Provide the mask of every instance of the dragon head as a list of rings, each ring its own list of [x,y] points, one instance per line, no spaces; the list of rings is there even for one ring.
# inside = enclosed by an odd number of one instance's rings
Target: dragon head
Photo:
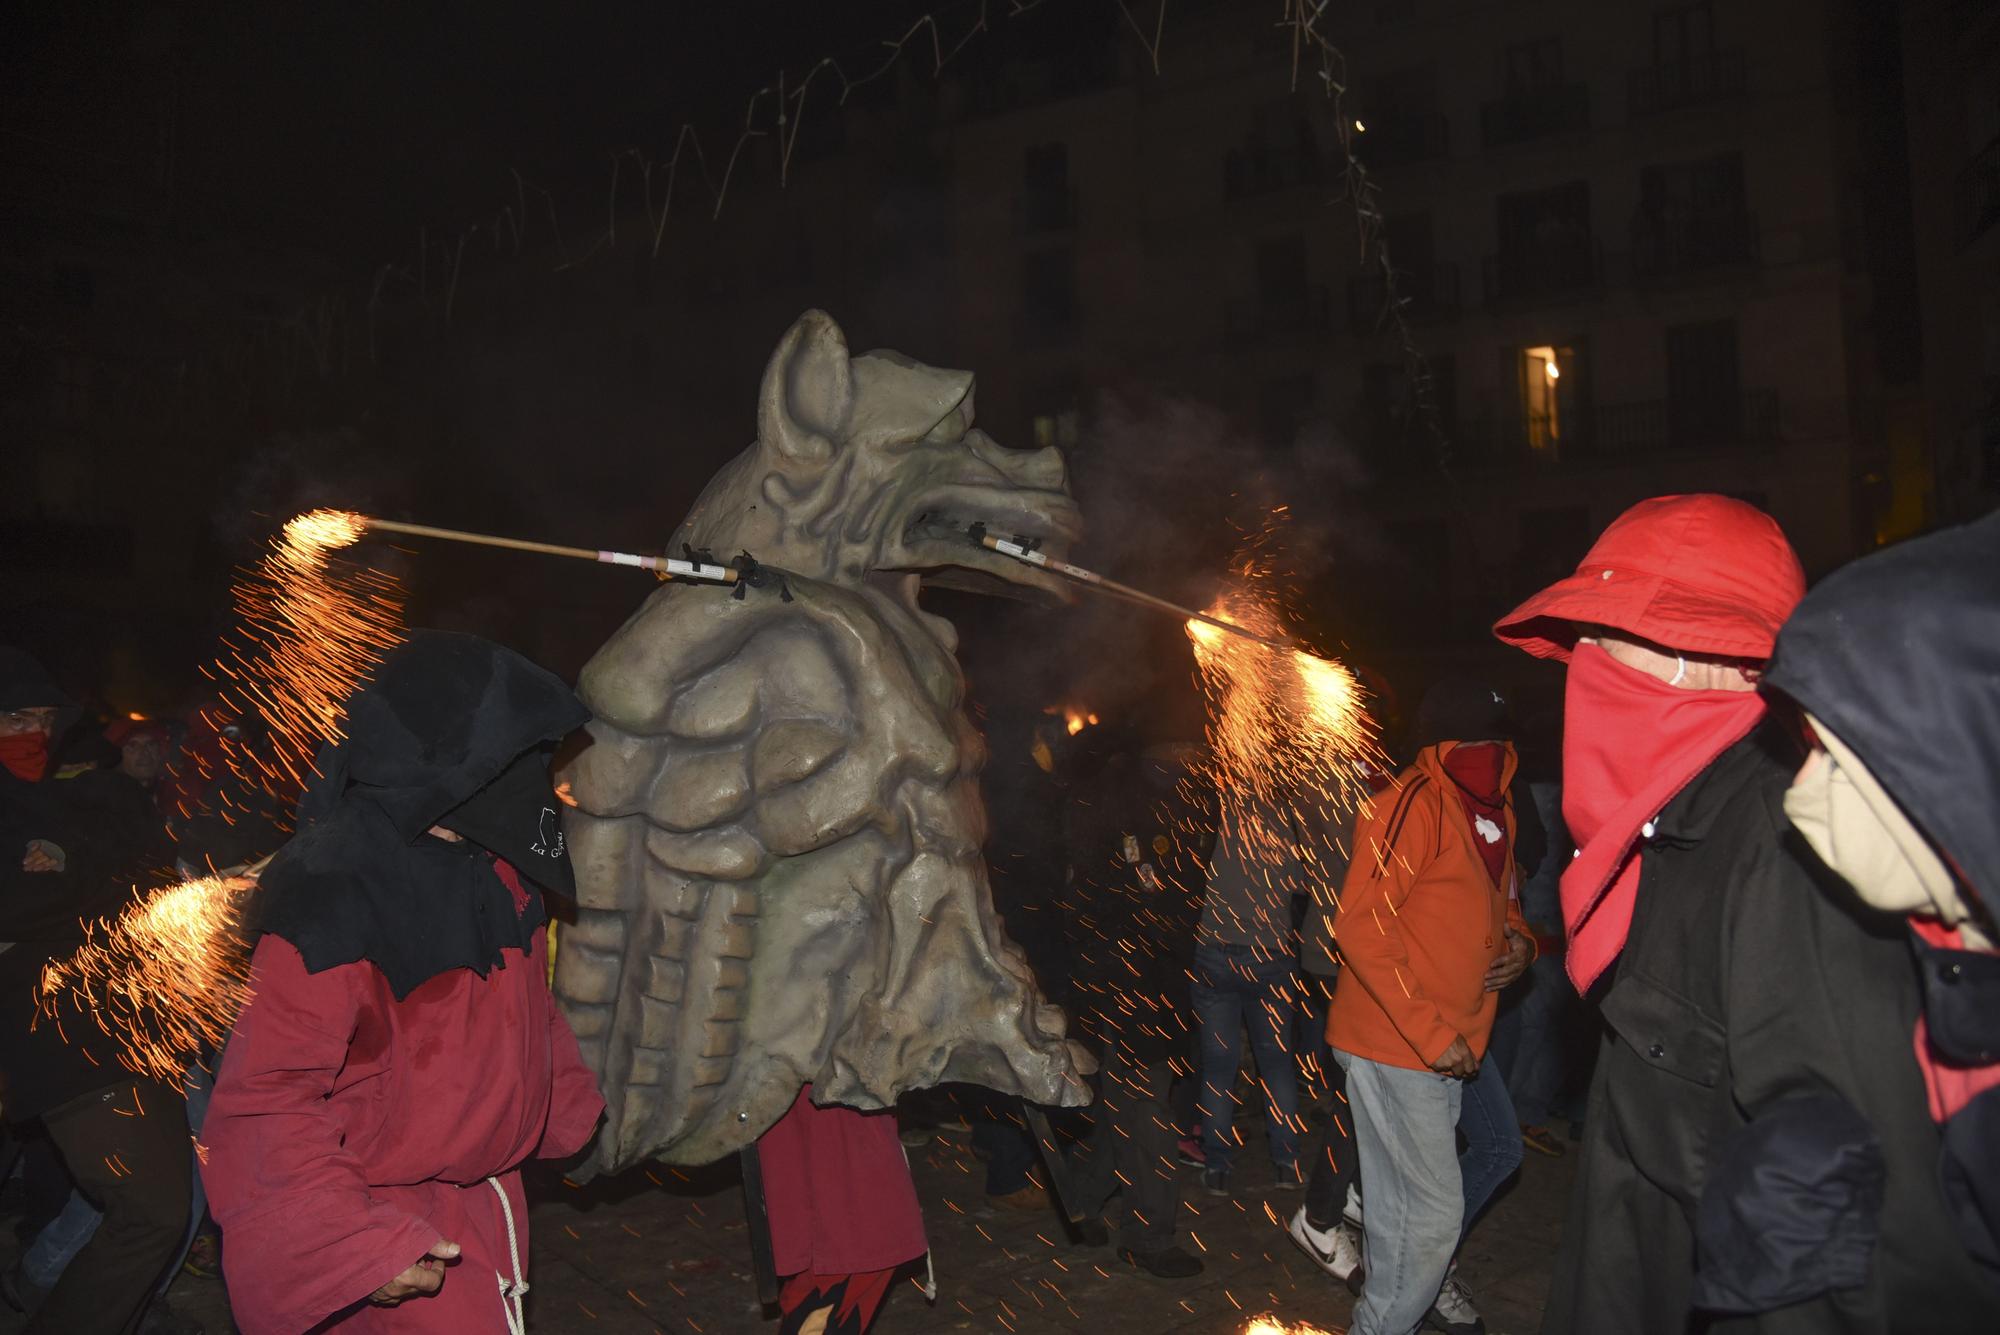
[[[853,586],[874,575],[916,574],[928,584],[1026,596],[1069,597],[1060,577],[981,547],[966,532],[976,522],[1006,536],[1023,535],[1059,556],[1081,535],[1081,517],[1068,491],[1063,460],[1054,448],[1031,451],[1003,447],[974,425],[974,377],[970,372],[931,368],[890,350],[850,356],[844,334],[828,314],[811,309],[791,326],[769,361],[760,392],[758,440],[710,481],[673,541],[725,557],[743,549],[764,563],[805,577]]]

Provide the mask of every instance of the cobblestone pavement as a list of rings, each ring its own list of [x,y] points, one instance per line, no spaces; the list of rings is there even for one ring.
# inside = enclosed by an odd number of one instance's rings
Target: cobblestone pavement
[[[932,1244],[939,1297],[929,1305],[913,1281],[898,1284],[875,1327],[879,1335],[945,1331],[1162,1335],[1199,1332],[1235,1335],[1261,1313],[1328,1331],[1344,1330],[1352,1307],[1349,1295],[1303,1259],[1282,1229],[1300,1195],[1270,1190],[1267,1178],[1254,1176],[1226,1201],[1201,1194],[1197,1170],[1187,1169],[1184,1231],[1207,1265],[1204,1274],[1185,1281],[1158,1281],[1118,1261],[1113,1250],[1069,1246],[1054,1211],[1026,1213],[990,1202],[963,1130],[946,1127],[929,1146],[911,1151]],[[529,1327],[546,1335],[747,1335],[776,1329],[755,1306],[739,1187],[732,1167],[695,1172],[655,1168],[577,1189],[549,1177],[531,1181],[533,1244]],[[1461,1272],[1494,1335],[1528,1335],[1537,1328],[1574,1163],[1529,1154],[1521,1173],[1474,1230],[1461,1257]],[[231,1330],[221,1283],[183,1275],[171,1295],[178,1310],[201,1320],[211,1335]],[[1261,1146],[1254,1141],[1241,1158],[1245,1167],[1262,1162]],[[0,1335],[18,1330],[18,1319],[5,1312]]]

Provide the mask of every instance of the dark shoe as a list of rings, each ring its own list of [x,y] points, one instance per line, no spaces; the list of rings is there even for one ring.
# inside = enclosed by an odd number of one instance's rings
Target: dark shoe
[[[47,1297],[49,1291],[29,1281],[17,1263],[0,1272],[0,1300],[13,1310],[23,1314],[31,1314],[40,1307]]]
[[[1206,1166],[1207,1158],[1199,1140],[1192,1137],[1179,1139],[1177,1147],[1179,1163],[1183,1166],[1199,1168]]]
[[[1107,1225],[1100,1218],[1087,1218],[1079,1221],[1074,1225],[1081,1245],[1096,1247],[1108,1246],[1110,1240],[1110,1233]]]
[[[1546,1124],[1521,1127],[1521,1136],[1524,1146],[1548,1157],[1561,1158],[1567,1153],[1567,1147]]]
[[[1203,1263],[1196,1257],[1176,1246],[1169,1246],[1156,1250],[1141,1252],[1126,1248],[1119,1249],[1120,1258],[1159,1278],[1168,1279],[1190,1278],[1203,1272]]]
[[[136,1335],[205,1335],[205,1327],[195,1319],[174,1310],[166,1300],[162,1299],[152,1303],[138,1325]]]
[[[1202,1186],[1205,1192],[1211,1196],[1225,1199],[1232,1196],[1230,1167],[1217,1165],[1209,1165],[1202,1170]]]
[[[1012,1192],[988,1197],[994,1204],[1014,1211],[1046,1211],[1050,1204],[1048,1194],[1042,1187],[1031,1183]]]
[[[1301,1189],[1304,1185],[1304,1177],[1298,1165],[1274,1165],[1273,1176],[1273,1189],[1279,1191],[1288,1191]]]

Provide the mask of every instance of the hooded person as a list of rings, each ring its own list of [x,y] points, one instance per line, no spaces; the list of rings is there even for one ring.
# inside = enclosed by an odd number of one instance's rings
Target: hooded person
[[[1455,678],[1435,685],[1422,703],[1412,764],[1358,810],[1348,866],[1331,925],[1343,962],[1327,1017],[1326,1039],[1345,1075],[1363,1197],[1363,1280],[1352,1326],[1357,1335],[1402,1335],[1422,1324],[1455,1332],[1484,1330],[1482,1321],[1454,1272],[1454,1257],[1469,1225],[1520,1160],[1519,1136],[1499,1073],[1481,1067],[1502,989],[1520,976],[1534,952],[1515,892],[1514,853],[1518,832],[1510,787],[1516,765],[1505,697],[1489,684]],[[1308,1249],[1330,1272],[1336,1237],[1307,1234]]]
[[[224,1238],[224,1268],[236,1320],[247,1333],[312,1330],[519,1331],[529,1220],[518,1170],[530,1157],[564,1158],[588,1143],[604,1105],[548,990],[545,892],[573,896],[574,882],[548,769],[554,744],[582,723],[586,713],[562,682],[507,649],[468,635],[417,631],[347,703],[344,740],[322,752],[293,837],[262,873],[260,933],[251,962],[257,986],[228,1043],[202,1130],[203,1179]]]
[[[1980,1277],[1954,1239],[1935,1171],[1937,1142],[1911,1046],[1917,980],[1894,926],[1826,889],[1795,851],[1782,802],[1803,753],[1792,719],[1756,689],[1780,627],[1804,593],[1803,572],[1776,522],[1751,506],[1713,494],[1652,498],[1625,512],[1600,536],[1574,574],[1531,598],[1494,627],[1502,641],[1566,664],[1563,816],[1578,849],[1560,884],[1570,979],[1600,1004],[1607,1028],[1589,1100],[1586,1137],[1543,1325],[1544,1334],[1712,1331],[1989,1331]]]
[[[1808,595],[1785,625],[1767,681],[1805,709],[1815,747],[1785,798],[1785,812],[1819,857],[1869,905],[1904,919],[1919,966],[1923,1007],[1909,1038],[1942,1139],[1940,1174],[1960,1239],[1994,1284],[1988,1328],[2000,1327],[2000,947],[2000,684],[2000,515],[1874,554],[1835,573]]]
[[[133,881],[165,853],[162,832],[142,791],[114,771],[87,769],[64,774],[51,759],[81,712],[33,658],[18,649],[0,648],[0,939],[12,944],[0,956],[0,1065],[7,1122],[39,1119],[83,1196],[103,1212],[103,1222],[45,1295],[18,1266],[0,1278],[0,1296],[16,1307],[36,1307],[30,1331],[117,1332],[138,1316],[179,1247],[188,1219],[192,1168],[183,1101],[173,1090],[120,1070],[109,1038],[64,992],[49,998],[44,1012],[38,988],[45,965],[84,944],[84,923],[114,915],[129,903]]]

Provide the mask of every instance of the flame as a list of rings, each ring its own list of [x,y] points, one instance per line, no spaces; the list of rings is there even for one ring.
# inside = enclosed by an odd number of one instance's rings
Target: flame
[[[223,764],[235,779],[270,796],[286,812],[314,772],[313,757],[322,745],[341,740],[347,699],[404,636],[400,584],[388,574],[336,559],[333,553],[358,541],[367,528],[364,516],[319,509],[291,519],[255,566],[242,572],[232,592],[239,621],[208,674],[219,684],[220,708],[203,719],[220,738]],[[249,995],[248,946],[240,931],[240,908],[257,884],[255,874],[207,876],[152,889],[114,919],[94,922],[76,953],[46,965],[38,988],[43,1014],[54,1022],[65,995],[116,1041],[122,1065],[176,1084],[202,1048],[220,1043]],[[252,814],[231,801],[225,784],[215,812],[231,824]],[[255,717],[266,726],[239,737],[225,731],[236,721]],[[205,782],[223,777],[198,757],[193,764]]]
[[[565,806],[574,808],[578,806],[578,802],[573,793],[573,786],[571,780],[565,779],[554,787],[554,793],[558,800]]]
[[[1062,711],[1068,736],[1076,736],[1086,728],[1099,725],[1100,720],[1097,714],[1066,705]]]
[[[121,1065],[179,1088],[197,1052],[220,1045],[250,994],[249,946],[239,931],[242,906],[258,884],[254,873],[203,877],[154,890],[116,916],[86,925],[84,942],[71,956],[45,965],[37,989],[41,1016],[60,1025],[59,1009],[67,997],[115,1041]]]
[[[1365,771],[1383,761],[1358,679],[1346,666],[1297,648],[1281,650],[1192,619],[1185,626],[1194,648],[1207,708],[1208,777],[1220,798],[1219,825],[1246,863],[1277,867],[1302,860],[1310,871],[1318,848],[1338,837],[1336,814],[1351,810],[1366,794]],[[1237,581],[1206,612],[1267,638],[1286,638],[1284,610],[1269,566],[1248,560],[1237,570]]]
[[[1240,1335],[1339,1335],[1323,1328],[1302,1322],[1295,1325],[1287,1325],[1271,1314],[1255,1316],[1243,1329]]]

